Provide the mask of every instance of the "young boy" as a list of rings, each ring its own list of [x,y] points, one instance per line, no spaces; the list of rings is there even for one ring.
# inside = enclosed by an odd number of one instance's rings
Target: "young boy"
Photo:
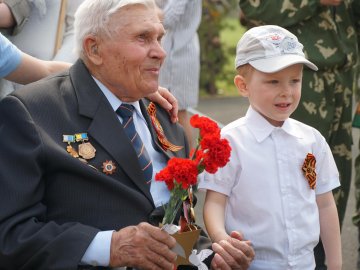
[[[339,186],[339,175],[329,147],[320,133],[314,128],[289,118],[300,102],[303,64],[316,71],[316,66],[305,58],[302,45],[292,33],[278,26],[268,25],[253,28],[246,32],[237,44],[235,66],[238,73],[233,80],[241,95],[249,99],[250,106],[245,116],[231,123],[222,129],[222,135],[229,140],[232,150],[230,162],[215,174],[205,174],[199,186],[207,191],[204,209],[204,219],[207,230],[214,243],[229,238],[231,231],[241,231],[246,239],[250,240],[255,250],[255,258],[250,267],[251,270],[279,270],[288,269],[311,270],[315,268],[313,249],[318,242],[320,235],[324,245],[329,270],[340,269],[342,265],[340,232],[337,211],[332,193],[333,189]]]

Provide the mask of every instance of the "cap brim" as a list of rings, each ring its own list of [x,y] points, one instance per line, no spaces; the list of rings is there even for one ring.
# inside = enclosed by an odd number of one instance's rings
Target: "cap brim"
[[[252,66],[257,70],[258,70],[265,73],[272,73],[277,72],[292,65],[297,64],[303,64],[315,71],[319,70],[318,69],[317,66],[303,57],[298,55],[293,54],[284,54],[286,55],[281,55],[279,56],[262,59],[251,61],[248,63]]]

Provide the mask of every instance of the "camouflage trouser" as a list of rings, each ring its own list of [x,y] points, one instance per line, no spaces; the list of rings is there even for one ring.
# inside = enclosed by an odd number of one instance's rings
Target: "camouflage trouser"
[[[356,157],[355,162],[355,180],[354,178],[355,184],[355,191],[356,205],[356,209],[355,213],[352,218],[353,223],[355,226],[359,226],[360,224],[360,154]],[[359,145],[360,147],[360,143],[359,141]]]
[[[355,168],[355,179],[354,177],[355,185],[355,190],[356,206],[355,212],[352,218],[352,221],[354,225],[359,227],[360,229],[360,154],[356,157],[354,166]],[[359,124],[359,120],[360,116],[357,107],[356,113],[357,121],[355,121],[355,126],[356,128],[360,128]],[[356,87],[357,91],[356,95],[359,100],[360,92],[359,94],[360,86],[360,78],[359,76]],[[359,149],[360,147],[360,140],[359,142]],[[360,101],[358,101],[358,104],[360,104]],[[359,265],[357,269],[360,269]],[[360,233],[359,235],[359,240],[360,238]],[[360,263],[359,259],[358,264]]]
[[[340,224],[342,224],[344,218],[351,182],[352,158],[351,152],[352,138],[351,128],[352,116],[353,72],[342,70],[341,72],[332,70],[314,72],[304,69],[303,85],[302,90],[302,97],[298,109],[293,113],[292,117],[319,130],[326,139],[330,147],[340,174],[340,178],[341,186],[333,191],[334,196],[338,210]]]

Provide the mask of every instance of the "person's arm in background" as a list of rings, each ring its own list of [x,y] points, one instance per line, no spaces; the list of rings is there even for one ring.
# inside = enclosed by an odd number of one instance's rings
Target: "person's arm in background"
[[[163,22],[165,29],[167,29],[172,28],[178,24],[180,19],[182,15],[185,11],[186,5],[188,2],[188,0],[178,0],[176,1],[172,1],[162,9],[163,11]]]
[[[5,77],[6,79],[17,83],[24,84],[30,83],[38,80],[51,74],[62,71],[70,67],[71,65],[70,63],[55,61],[46,61],[35,58],[27,54],[22,53],[21,57],[21,61],[18,67],[13,71],[6,76]]]
[[[46,61],[38,59],[24,53],[22,53],[21,57],[21,61],[17,68],[12,72],[5,77],[6,79],[17,83],[24,84],[30,83],[40,79],[54,73],[59,72],[68,68],[72,65],[66,62],[54,61]],[[171,120],[174,123],[178,121],[178,104],[176,98],[165,88],[159,87],[159,90],[148,97],[150,100],[157,103],[169,112]]]
[[[0,28],[8,29],[7,34],[14,35],[21,31],[22,28],[26,22],[30,14],[31,8],[29,0],[0,0]]]
[[[15,20],[11,12],[9,6],[4,3],[0,2],[0,28],[8,28],[13,27],[14,23],[15,25]]]
[[[25,84],[38,80],[53,73],[61,71],[68,68],[71,64],[63,62],[49,61],[44,61],[33,57],[22,52],[4,36],[0,33],[0,78],[3,77],[7,79],[18,83]]]

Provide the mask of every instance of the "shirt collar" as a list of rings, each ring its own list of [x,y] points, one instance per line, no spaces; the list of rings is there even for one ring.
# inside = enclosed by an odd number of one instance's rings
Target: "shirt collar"
[[[245,121],[246,125],[259,143],[263,141],[276,129],[280,129],[292,136],[296,137],[300,139],[304,137],[303,131],[299,129],[296,120],[290,118],[286,119],[281,127],[276,127],[272,125],[259,113],[250,106],[249,107],[245,116]]]
[[[97,79],[94,76],[93,78],[98,86],[105,96],[106,98],[109,102],[114,111],[115,112],[123,102],[117,97],[103,84]],[[140,107],[139,101],[135,101],[137,102],[126,103],[129,104],[130,104],[134,106],[138,115],[139,115],[143,118]]]

